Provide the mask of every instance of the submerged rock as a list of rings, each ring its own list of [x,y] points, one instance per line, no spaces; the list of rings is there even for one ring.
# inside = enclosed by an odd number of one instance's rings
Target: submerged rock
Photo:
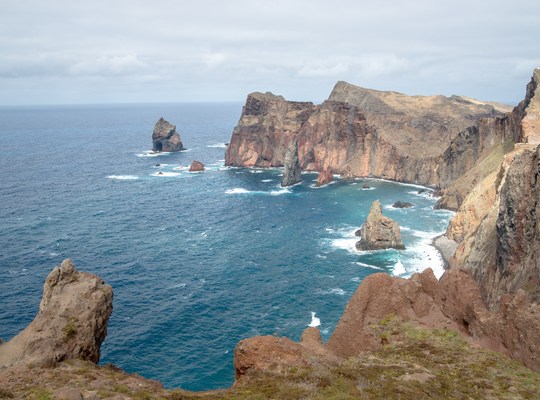
[[[357,250],[378,250],[391,248],[398,249],[406,249],[401,239],[399,226],[396,222],[382,214],[382,207],[379,200],[374,200],[367,218],[364,224],[354,235],[361,236],[361,240],[356,243]]]
[[[407,202],[398,201],[394,203],[392,207],[397,208],[411,208],[415,205],[413,203]]]
[[[293,142],[287,151],[285,158],[283,173],[281,182],[281,186],[285,187],[293,185],[302,181],[301,176],[301,169],[298,156],[298,141],[293,141]]]
[[[191,163],[189,170],[189,172],[201,172],[205,170],[205,167],[203,163],[195,160]]]
[[[30,324],[20,333],[8,342],[0,345],[0,369],[19,363],[48,366],[67,359],[80,359],[87,360],[97,363],[100,357],[100,347],[107,334],[107,324],[112,311],[112,304],[113,294],[111,286],[107,285],[96,275],[77,271],[70,260],[66,258],[59,267],[55,267],[46,279],[43,290],[43,294],[38,314]]]
[[[161,117],[157,122],[154,129],[152,136],[153,144],[153,151],[158,152],[164,151],[167,152],[176,152],[184,149],[180,136],[176,131],[176,126],[170,123]]]

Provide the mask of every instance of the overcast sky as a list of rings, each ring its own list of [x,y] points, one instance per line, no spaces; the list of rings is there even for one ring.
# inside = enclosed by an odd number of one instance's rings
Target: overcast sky
[[[409,0],[405,1],[293,0],[225,0],[221,1],[125,0],[0,0],[0,105],[29,104],[204,101],[244,101],[246,94],[255,91],[270,91],[292,100],[309,100],[318,102],[327,98],[336,81],[341,80],[373,89],[400,91],[409,94],[457,94],[514,104],[521,100],[534,68],[540,66],[540,0],[534,0]]]

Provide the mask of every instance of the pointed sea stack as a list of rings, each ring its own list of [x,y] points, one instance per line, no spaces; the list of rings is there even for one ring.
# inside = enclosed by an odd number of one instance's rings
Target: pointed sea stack
[[[382,214],[382,207],[379,200],[375,200],[372,205],[370,211],[366,220],[362,227],[356,232],[356,236],[361,236],[361,240],[356,243],[357,250],[378,250],[391,248],[398,249],[406,249],[401,239],[399,226],[396,222]]]
[[[317,177],[316,187],[319,187],[327,185],[333,181],[333,175],[330,169],[326,168],[319,172],[318,179]]]
[[[298,143],[295,139],[289,148],[285,156],[283,174],[281,182],[281,186],[285,187],[293,185],[302,181],[301,176],[301,169],[298,156]]]
[[[184,149],[180,136],[176,131],[176,126],[170,123],[162,118],[157,121],[152,135],[153,145],[152,151],[157,152],[176,152]]]

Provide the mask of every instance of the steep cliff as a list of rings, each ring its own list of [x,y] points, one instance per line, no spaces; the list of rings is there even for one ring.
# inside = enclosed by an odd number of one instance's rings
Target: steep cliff
[[[298,139],[300,164],[303,170],[318,171],[328,169],[348,177],[360,177],[371,176],[437,186],[447,186],[488,152],[498,142],[487,135],[492,131],[481,130],[475,126],[481,118],[502,116],[502,108],[454,96],[449,98],[442,96],[409,96],[394,92],[383,92],[361,88],[342,82],[337,83],[328,100],[319,105],[286,101],[283,97],[270,94],[253,93],[248,96],[240,121],[234,130],[226,155],[226,165],[267,167],[283,165],[285,152],[293,138]],[[480,149],[471,152],[466,149],[473,140]],[[452,145],[454,150],[445,152]]]

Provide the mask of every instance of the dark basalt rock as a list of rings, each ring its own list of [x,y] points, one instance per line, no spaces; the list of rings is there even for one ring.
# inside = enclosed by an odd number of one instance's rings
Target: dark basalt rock
[[[281,182],[281,186],[285,187],[293,185],[302,181],[301,176],[301,169],[298,156],[298,141],[293,141],[293,142],[287,151],[285,158],[283,174]]]
[[[414,207],[414,204],[407,202],[398,201],[394,203],[392,207],[397,208],[410,208]]]
[[[176,131],[176,126],[171,124],[167,121],[161,118],[157,121],[152,135],[153,145],[152,151],[157,152],[176,152],[184,149],[180,136]]]

